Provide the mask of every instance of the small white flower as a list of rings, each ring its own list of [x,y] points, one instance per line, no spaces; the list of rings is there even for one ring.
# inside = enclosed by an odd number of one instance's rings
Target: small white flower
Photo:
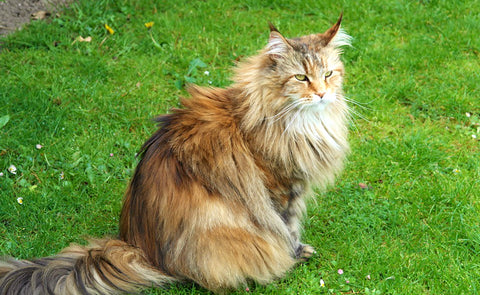
[[[3,177],[4,175],[4,173],[2,172],[0,172],[0,177]]]
[[[12,174],[17,174],[17,169],[14,165],[10,165],[7,170]]]
[[[209,80],[208,83],[208,84],[212,84],[213,82]]]
[[[40,144],[36,144],[35,148],[36,146],[36,150],[37,148],[39,150],[43,148],[44,147]]]
[[[475,139],[478,137],[474,134],[472,134],[472,138]]]
[[[17,197],[17,201],[19,204],[23,204],[23,199],[24,198],[20,197],[18,199]]]
[[[207,76],[209,76],[210,72],[209,71],[205,71],[204,74]]]
[[[459,174],[460,172],[460,170],[456,168],[455,169],[454,168],[452,172],[454,173],[452,174]]]
[[[466,117],[469,117],[467,118],[471,117],[471,113],[470,112],[467,112],[465,113]]]
[[[62,181],[65,177],[63,170],[60,174],[60,178]]]
[[[320,279],[320,285],[321,287],[325,287],[325,283],[323,279]]]

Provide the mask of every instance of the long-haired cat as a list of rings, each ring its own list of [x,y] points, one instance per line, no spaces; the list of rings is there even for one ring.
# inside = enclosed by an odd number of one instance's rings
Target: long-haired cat
[[[139,163],[126,193],[120,221],[120,239],[95,240],[87,247],[72,245],[56,256],[29,261],[10,259],[0,262],[0,294],[113,294],[139,292],[142,288],[163,285],[169,282],[191,280],[214,292],[224,292],[234,288],[245,287],[250,279],[263,284],[283,276],[296,262],[308,259],[315,250],[300,241],[301,219],[305,211],[305,201],[314,186],[323,188],[332,182],[341,169],[347,150],[347,106],[341,90],[344,68],[340,60],[341,46],[348,45],[350,37],[340,29],[341,18],[324,33],[286,39],[272,24],[268,45],[256,55],[239,64],[231,86],[225,89],[189,87],[190,98],[181,100],[183,107],[158,118],[159,129],[142,147]]]

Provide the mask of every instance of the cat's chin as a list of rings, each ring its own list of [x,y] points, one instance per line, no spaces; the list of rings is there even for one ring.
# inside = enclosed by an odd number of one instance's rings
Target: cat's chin
[[[331,101],[323,100],[322,100],[315,102],[311,102],[307,104],[306,105],[303,109],[307,111],[308,112],[316,113],[320,113],[326,110],[331,103]]]

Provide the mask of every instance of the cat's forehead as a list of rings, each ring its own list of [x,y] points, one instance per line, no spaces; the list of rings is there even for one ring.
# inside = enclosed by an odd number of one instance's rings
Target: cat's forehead
[[[322,69],[333,67],[338,63],[339,59],[338,52],[330,47],[325,45],[321,35],[317,34],[318,35],[308,35],[296,38],[288,39],[290,44],[295,52],[293,56],[297,63],[305,68],[305,70],[315,72]]]
[[[299,37],[289,39],[291,45],[298,51],[303,52],[301,53],[314,52],[320,52],[325,46],[324,40],[317,34],[310,34],[312,35],[307,35]]]
[[[293,47],[295,52],[293,57],[306,68],[308,67],[304,65],[309,65],[308,68],[325,67],[328,56],[326,55],[323,47],[318,45],[311,42],[305,42],[302,40],[296,40],[296,45],[291,47]]]

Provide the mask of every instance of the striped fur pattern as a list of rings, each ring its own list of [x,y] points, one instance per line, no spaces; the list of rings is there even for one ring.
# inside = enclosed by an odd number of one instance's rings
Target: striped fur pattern
[[[0,262],[0,294],[22,295],[59,294],[70,295],[111,294],[135,293],[146,287],[157,286],[163,286],[174,279],[167,276],[150,264],[141,250],[120,240],[108,239],[92,241],[88,247],[73,245],[65,249],[56,256],[37,259],[33,261],[9,259]]]
[[[135,293],[148,286],[162,286],[171,281],[193,281],[208,289],[219,293],[245,286],[252,280],[264,284],[282,276],[297,262],[306,260],[315,252],[312,247],[301,242],[301,221],[312,186],[323,188],[330,184],[341,170],[348,149],[347,136],[347,121],[348,109],[342,91],[344,69],[340,60],[341,46],[349,44],[349,37],[340,28],[341,19],[324,33],[287,39],[272,25],[268,45],[256,55],[239,64],[231,86],[225,89],[189,87],[190,98],[181,100],[182,107],[158,118],[160,128],[142,147],[141,158],[126,193],[120,221],[120,240],[108,239],[94,241],[88,246],[71,246],[56,256],[30,261],[6,260],[0,263],[0,294],[112,294]]]

